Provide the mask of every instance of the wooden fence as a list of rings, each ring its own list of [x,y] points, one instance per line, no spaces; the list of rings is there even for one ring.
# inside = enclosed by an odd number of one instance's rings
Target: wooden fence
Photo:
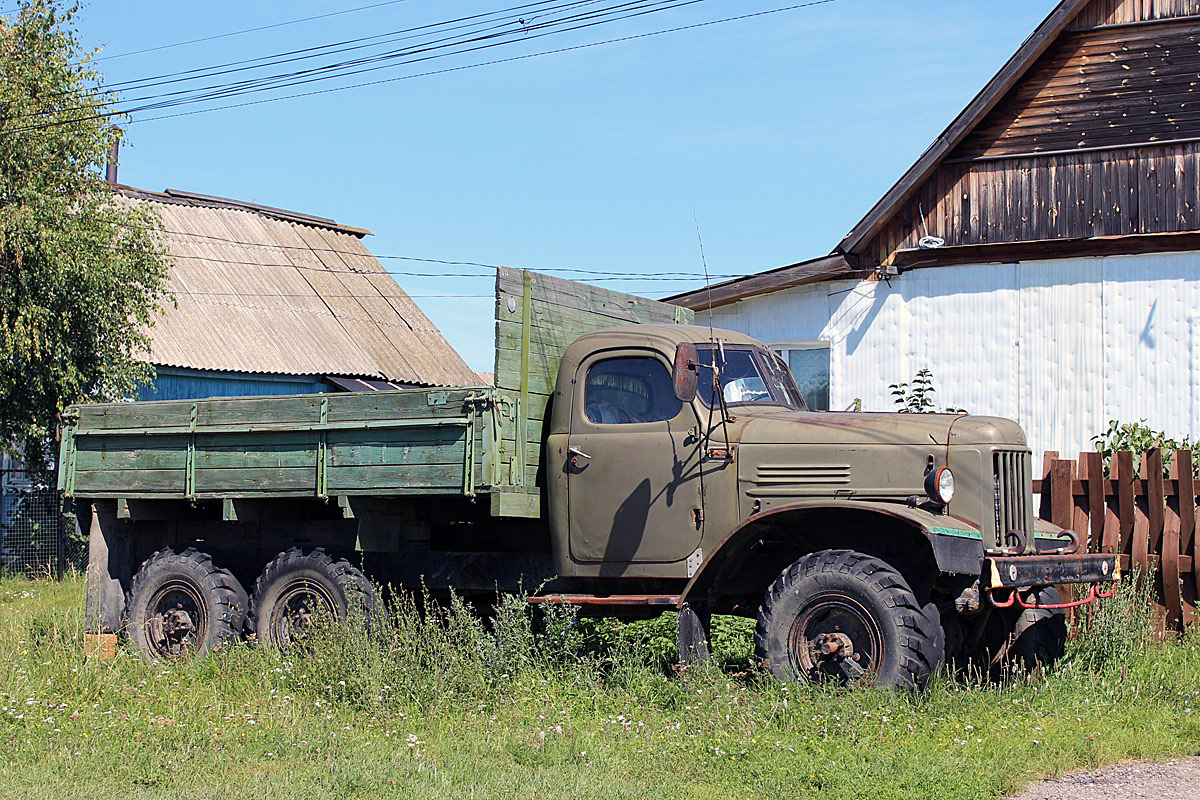
[[[1081,454],[1079,461],[1059,459],[1057,452],[1046,452],[1041,480],[1034,480],[1033,492],[1041,494],[1040,518],[1076,531],[1092,552],[1120,553],[1122,572],[1135,569],[1141,574],[1153,577],[1155,595],[1159,606],[1159,623],[1163,630],[1181,630],[1185,627],[1200,624],[1197,605],[1197,589],[1200,584],[1200,559],[1197,555],[1197,497],[1200,493],[1200,481],[1194,478],[1192,451],[1176,451],[1165,477],[1161,450],[1151,449],[1136,468],[1132,452],[1115,453],[1110,477],[1106,479],[1102,455],[1095,452]]]

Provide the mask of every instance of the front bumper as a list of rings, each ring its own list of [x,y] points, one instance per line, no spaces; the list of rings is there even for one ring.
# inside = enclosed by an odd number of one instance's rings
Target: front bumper
[[[990,588],[1010,588],[1062,584],[1107,582],[1119,579],[1120,575],[1119,557],[1113,554],[1083,554],[1057,555],[1030,555],[994,556],[985,558],[984,574],[988,579]]]

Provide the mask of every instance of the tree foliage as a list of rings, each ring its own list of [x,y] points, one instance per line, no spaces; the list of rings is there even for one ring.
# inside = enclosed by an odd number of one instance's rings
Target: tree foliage
[[[1117,420],[1110,420],[1107,429],[1093,437],[1092,441],[1103,458],[1106,477],[1111,478],[1115,453],[1119,451],[1131,451],[1134,456],[1134,468],[1138,469],[1145,454],[1155,447],[1161,451],[1164,477],[1169,477],[1171,463],[1176,450],[1196,450],[1200,442],[1194,442],[1187,435],[1178,440],[1160,431],[1154,431],[1143,419],[1135,423],[1122,423]],[[1200,477],[1200,460],[1193,461],[1193,470],[1196,477]]]
[[[157,218],[147,209],[123,199],[102,177],[107,152],[120,132],[110,111],[115,100],[90,62],[94,53],[82,49],[73,21],[78,6],[64,7],[59,0],[23,0],[15,15],[0,19],[0,447],[28,444],[27,456],[37,460],[63,407],[79,401],[127,398],[139,385],[154,376],[146,358],[149,342],[147,332],[166,300],[167,262],[156,238]]]

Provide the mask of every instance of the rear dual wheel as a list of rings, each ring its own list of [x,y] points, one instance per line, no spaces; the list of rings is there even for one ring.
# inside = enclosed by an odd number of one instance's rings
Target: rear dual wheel
[[[251,603],[249,626],[259,641],[285,650],[297,644],[316,620],[322,617],[343,620],[351,613],[370,615],[377,608],[377,598],[370,583],[359,569],[344,559],[335,559],[322,548],[293,548],[280,554],[267,565],[256,582]]]
[[[126,597],[126,630],[131,643],[147,661],[177,660],[204,655],[241,640],[244,628],[257,635],[259,640],[285,650],[297,643],[319,616],[342,620],[350,613],[372,614],[377,606],[375,592],[361,571],[344,559],[334,559],[323,548],[291,549],[273,558],[256,582],[252,599],[230,571],[218,566],[211,556],[194,548],[169,548],[158,551],[145,561],[133,579]]]
[[[246,592],[240,583],[228,570],[218,567],[210,556],[194,548],[167,548],[155,553],[143,563],[131,582],[126,599],[126,628],[130,641],[147,661],[178,660],[194,655],[203,655],[240,640],[248,604]]]

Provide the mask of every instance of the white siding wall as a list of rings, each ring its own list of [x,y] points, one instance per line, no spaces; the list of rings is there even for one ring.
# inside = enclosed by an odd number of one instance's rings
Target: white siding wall
[[[770,344],[829,341],[831,353],[831,408],[844,408],[860,397],[867,411],[893,410],[888,384],[910,380],[922,366],[933,371],[938,406],[964,407],[972,413],[1013,417],[1024,426],[1038,461],[1046,449],[1072,456],[1092,448],[1091,437],[1105,428],[1108,420],[1141,421],[1172,435],[1200,436],[1200,253],[1190,252],[915,269],[887,282],[847,281],[817,284],[753,298],[713,310],[714,324],[748,333]],[[707,315],[699,311],[697,321],[707,322]]]

